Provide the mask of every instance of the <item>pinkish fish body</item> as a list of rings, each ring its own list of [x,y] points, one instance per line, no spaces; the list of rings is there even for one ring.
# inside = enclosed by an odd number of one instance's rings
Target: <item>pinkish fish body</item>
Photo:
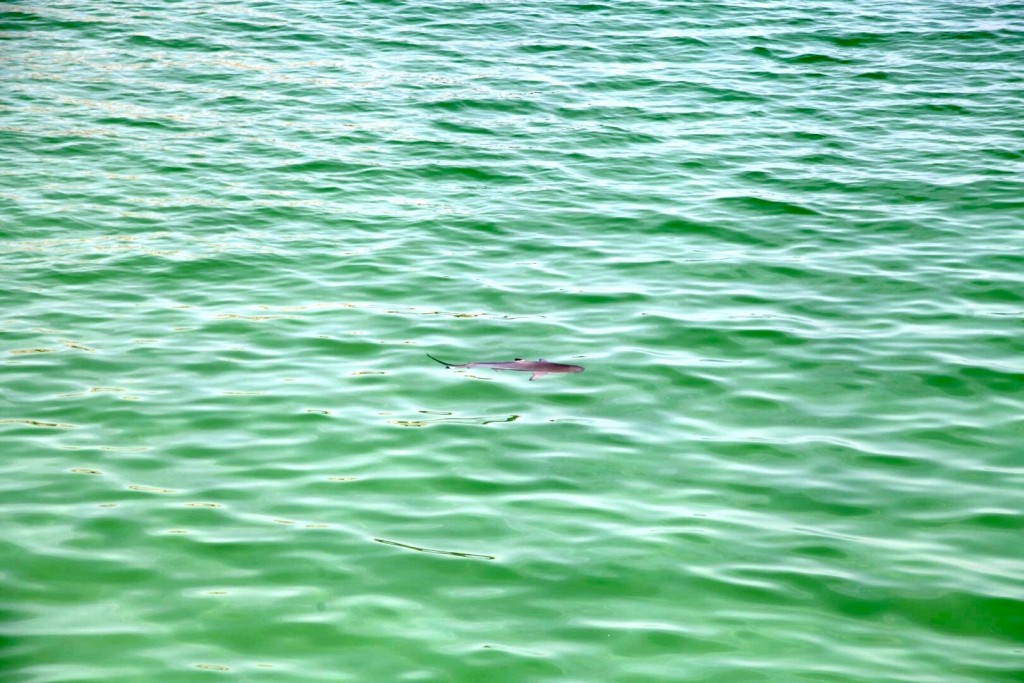
[[[461,364],[454,364],[443,361],[427,354],[433,360],[449,368],[456,367],[472,368],[477,367],[489,368],[493,370],[522,371],[531,373],[530,382],[546,374],[567,373],[578,373],[584,371],[583,367],[578,365],[566,364],[552,362],[542,359],[535,361],[529,361],[521,359],[516,359],[512,361],[491,361],[473,362]]]

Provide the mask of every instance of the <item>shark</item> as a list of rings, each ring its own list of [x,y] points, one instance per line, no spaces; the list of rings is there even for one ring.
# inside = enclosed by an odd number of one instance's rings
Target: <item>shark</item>
[[[512,361],[482,361],[459,364],[448,363],[429,354],[425,355],[448,368],[468,368],[481,367],[495,370],[531,372],[530,382],[546,374],[567,373],[578,373],[584,371],[584,367],[578,365],[558,363],[540,359],[536,361],[530,361],[518,358]]]

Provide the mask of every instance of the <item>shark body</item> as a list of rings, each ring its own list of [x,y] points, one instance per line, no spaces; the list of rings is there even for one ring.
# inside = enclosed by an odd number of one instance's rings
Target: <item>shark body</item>
[[[489,368],[495,370],[531,372],[530,382],[546,374],[567,373],[578,373],[585,370],[582,366],[577,365],[557,363],[541,359],[534,361],[529,361],[521,359],[516,359],[512,361],[482,361],[459,364],[454,364],[443,361],[427,354],[429,358],[449,368],[456,367],[470,368],[479,367]]]

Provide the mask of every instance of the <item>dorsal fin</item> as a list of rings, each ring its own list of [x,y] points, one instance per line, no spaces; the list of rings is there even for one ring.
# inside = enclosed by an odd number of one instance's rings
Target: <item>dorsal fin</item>
[[[524,359],[520,358],[515,358],[514,361],[519,362],[517,361],[521,361]]]

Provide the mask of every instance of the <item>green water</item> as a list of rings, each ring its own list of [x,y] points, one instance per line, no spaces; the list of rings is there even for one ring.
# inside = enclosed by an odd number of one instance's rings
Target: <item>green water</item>
[[[520,2],[37,2],[0,4],[0,676],[17,683],[179,681],[328,681],[830,683],[1019,681],[1024,674],[1024,80],[1024,4],[1008,2],[670,1]],[[441,368],[425,352],[456,362],[539,357],[587,366],[584,374],[543,376]]]

